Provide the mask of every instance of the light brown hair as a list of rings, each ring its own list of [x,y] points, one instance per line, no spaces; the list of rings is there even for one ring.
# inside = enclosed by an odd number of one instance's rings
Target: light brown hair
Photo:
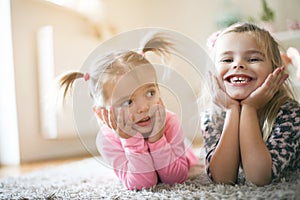
[[[143,65],[147,65],[151,64],[147,58],[146,60],[145,54],[148,52],[152,52],[162,57],[165,57],[170,54],[171,50],[174,50],[172,41],[170,37],[163,33],[159,32],[153,32],[146,35],[141,42],[141,47],[138,51],[128,50],[116,50],[100,56],[98,60],[92,65],[87,73],[88,75],[89,88],[89,92],[94,101],[96,106],[104,106],[107,102],[108,97],[107,93],[104,88],[106,84],[113,83],[122,75],[136,67]],[[59,84],[61,88],[64,88],[63,98],[65,98],[67,94],[70,90],[74,84],[75,80],[84,78],[85,74],[84,72],[75,71],[71,71],[64,74],[59,78]]]

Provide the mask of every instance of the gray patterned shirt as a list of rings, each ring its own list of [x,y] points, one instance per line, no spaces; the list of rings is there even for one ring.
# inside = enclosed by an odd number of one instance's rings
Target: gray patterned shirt
[[[290,100],[282,105],[278,113],[270,135],[267,141],[266,140],[266,145],[270,152],[272,159],[272,179],[277,180],[282,177],[286,173],[300,168],[300,103]],[[214,120],[212,120],[213,115],[209,112],[205,112],[201,118],[202,124],[201,122],[202,133],[204,141],[204,146],[207,154],[206,157],[206,168],[208,176],[212,179],[210,168],[210,161],[221,135],[225,118],[225,111]]]

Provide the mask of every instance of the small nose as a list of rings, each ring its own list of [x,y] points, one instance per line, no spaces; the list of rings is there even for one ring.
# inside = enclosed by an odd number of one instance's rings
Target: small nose
[[[146,101],[144,100],[140,100],[136,102],[137,112],[139,113],[148,112],[149,108],[149,107]]]
[[[233,69],[244,69],[246,68],[242,65],[235,65],[234,64]]]
[[[244,62],[240,59],[237,60],[237,61],[233,63],[233,69],[246,69],[246,66]]]

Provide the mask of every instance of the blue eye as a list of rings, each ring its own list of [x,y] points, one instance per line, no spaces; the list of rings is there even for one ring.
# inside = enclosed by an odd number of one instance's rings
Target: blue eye
[[[233,59],[227,58],[226,59],[222,59],[221,62],[226,63],[234,62],[233,61]]]
[[[252,62],[256,62],[263,61],[263,59],[255,57],[253,58],[251,58],[247,61]]]

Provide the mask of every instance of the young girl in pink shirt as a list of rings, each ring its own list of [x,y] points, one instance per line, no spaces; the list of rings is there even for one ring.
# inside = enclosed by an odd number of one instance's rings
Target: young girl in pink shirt
[[[92,67],[87,73],[77,72],[70,72],[64,75],[60,80],[61,87],[65,87],[65,95],[76,79],[82,78],[89,83],[89,89],[92,97],[95,103],[93,109],[101,123],[101,127],[96,140],[97,147],[101,155],[108,164],[113,167],[115,173],[127,188],[131,190],[134,189],[150,188],[160,182],[169,184],[182,183],[187,179],[189,168],[197,163],[197,157],[193,154],[191,150],[185,147],[184,140],[185,136],[180,122],[176,115],[165,108],[161,98],[154,67],[146,58],[147,52],[152,52],[160,56],[168,55],[173,45],[168,37],[161,33],[156,33],[151,35],[139,52],[128,50],[120,50],[112,52],[102,56],[97,62],[98,64]]]

